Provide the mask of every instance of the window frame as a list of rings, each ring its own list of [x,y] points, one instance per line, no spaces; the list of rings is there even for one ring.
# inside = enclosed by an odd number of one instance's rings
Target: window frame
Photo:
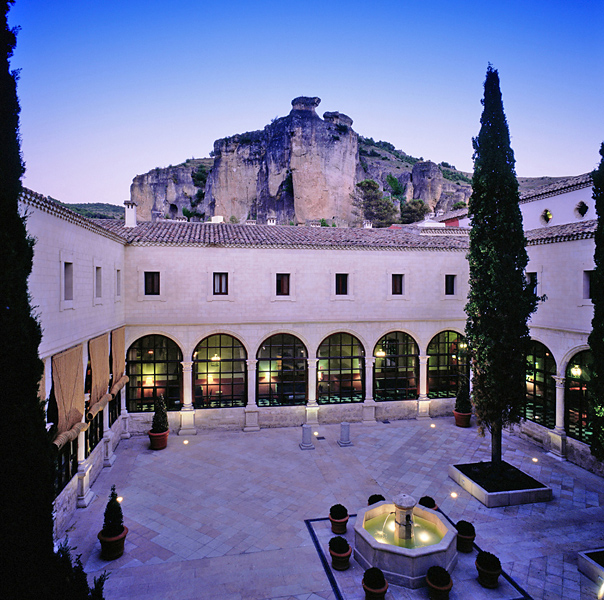
[[[137,266],[138,288],[138,301],[147,302],[154,302],[158,301],[165,302],[166,298],[165,291],[167,287],[166,276],[166,270],[157,267],[157,265],[143,265],[145,264]],[[145,293],[145,273],[159,273],[159,295]]]
[[[60,303],[59,310],[61,311],[74,309],[75,287],[75,264],[73,254],[62,250],[60,253],[60,293],[59,291]],[[71,298],[67,299],[65,294],[66,290],[66,265],[71,265]]]
[[[206,299],[208,302],[219,301],[229,301],[231,302],[235,300],[235,278],[233,270],[228,268],[221,268],[223,265],[219,265],[207,269],[207,280]],[[227,294],[214,294],[214,274],[227,274]]]
[[[147,297],[151,296],[153,297],[157,297],[161,296],[161,273],[158,271],[144,271],[144,295]]]
[[[212,277],[212,296],[228,296],[229,292],[229,273],[220,271],[216,272],[215,270]]]
[[[450,298],[458,296],[458,279],[457,274],[448,273],[444,275],[444,294],[445,298]]]
[[[291,288],[290,284],[291,282],[291,273],[275,273],[275,295],[282,297],[289,297]]]

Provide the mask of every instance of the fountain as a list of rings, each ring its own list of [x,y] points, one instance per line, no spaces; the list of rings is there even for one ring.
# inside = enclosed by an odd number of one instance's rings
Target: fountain
[[[435,565],[442,566],[450,572],[454,569],[457,563],[456,537],[457,533],[454,527],[446,522],[436,511],[417,505],[415,500],[407,494],[400,494],[391,502],[383,501],[358,511],[355,526],[355,542],[354,557],[363,568],[378,567],[383,571],[388,582],[409,588],[417,588],[425,585],[425,576],[429,567]]]

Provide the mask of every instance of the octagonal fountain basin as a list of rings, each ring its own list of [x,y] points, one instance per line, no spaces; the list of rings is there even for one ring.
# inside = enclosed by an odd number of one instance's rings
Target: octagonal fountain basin
[[[436,565],[444,567],[450,574],[457,564],[456,529],[445,520],[438,512],[415,504],[413,499],[403,494],[395,499],[395,503],[386,501],[374,504],[358,511],[354,528],[355,536],[354,558],[364,568],[377,567],[382,570],[387,581],[392,584],[415,589],[425,585],[425,576],[429,567]]]

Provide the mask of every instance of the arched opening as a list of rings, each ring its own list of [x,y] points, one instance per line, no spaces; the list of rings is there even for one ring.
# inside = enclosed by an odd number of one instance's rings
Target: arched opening
[[[257,374],[256,378],[258,406],[283,406],[302,405],[306,404],[307,394],[307,349],[300,339],[290,334],[277,334],[270,337],[263,342],[257,352]]]
[[[194,406],[198,408],[219,408],[244,407],[247,403],[247,357],[245,349],[239,340],[229,334],[216,334],[205,338],[197,346],[193,354],[193,370]]]
[[[556,404],[556,393],[555,382],[553,378],[556,374],[556,363],[549,349],[544,344],[531,339],[529,351],[527,355],[526,386],[526,401],[522,411],[522,416],[526,419],[537,423],[551,429],[555,428]]]
[[[363,346],[355,336],[347,333],[335,333],[324,340],[319,347],[317,353],[318,362],[317,375],[317,404],[323,404],[353,402],[360,402],[364,401],[365,381],[364,373],[365,363],[364,358],[365,354]]]
[[[567,365],[565,377],[565,426],[566,434],[570,437],[589,444],[591,439],[592,430],[591,407],[589,401],[589,384],[593,375],[593,356],[591,350],[584,350],[574,355]]]
[[[153,411],[155,398],[163,394],[168,410],[180,410],[181,406],[182,386],[182,354],[180,349],[174,341],[162,335],[148,335],[140,338],[132,344],[128,350],[126,368],[129,379],[127,386],[127,406],[128,412],[140,412]]]
[[[455,397],[463,378],[469,378],[469,365],[467,353],[467,344],[464,336],[454,331],[443,331],[432,338],[427,350],[428,358],[428,398]]]
[[[414,339],[405,332],[395,331],[387,334],[378,341],[374,349],[374,358],[373,395],[375,401],[385,401],[417,399],[418,395],[419,369],[419,351],[418,346]]]

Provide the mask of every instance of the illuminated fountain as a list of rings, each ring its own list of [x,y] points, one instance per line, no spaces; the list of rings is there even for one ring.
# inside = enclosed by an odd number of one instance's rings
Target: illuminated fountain
[[[451,572],[457,564],[456,529],[440,516],[438,512],[418,505],[410,495],[400,494],[391,502],[383,501],[358,511],[355,526],[355,542],[354,557],[363,568],[378,567],[383,571],[388,582],[409,588],[417,588],[425,585],[425,576],[429,567],[435,565],[441,566]]]

